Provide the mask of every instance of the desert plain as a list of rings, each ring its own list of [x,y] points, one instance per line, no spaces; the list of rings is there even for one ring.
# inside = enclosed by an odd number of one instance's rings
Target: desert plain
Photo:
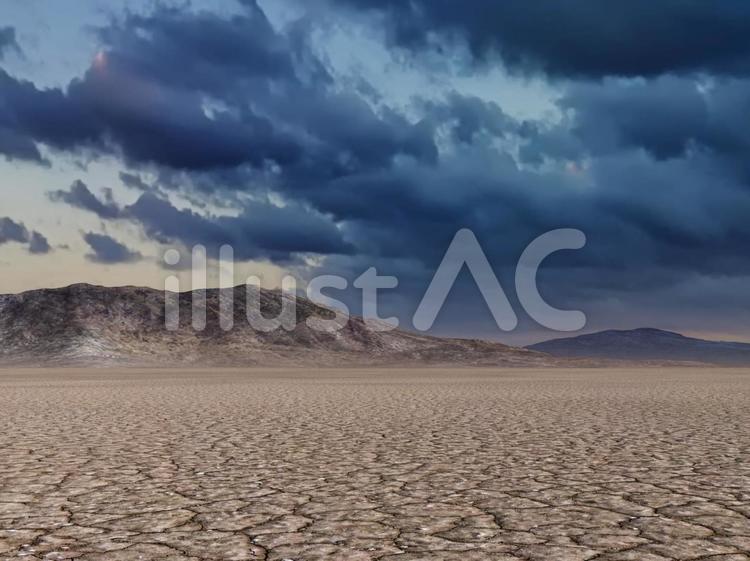
[[[0,559],[105,561],[148,560],[438,561],[442,560],[547,561],[654,561],[698,559],[728,561],[750,560],[750,371],[725,369],[558,370],[342,369],[328,370],[0,370]]]

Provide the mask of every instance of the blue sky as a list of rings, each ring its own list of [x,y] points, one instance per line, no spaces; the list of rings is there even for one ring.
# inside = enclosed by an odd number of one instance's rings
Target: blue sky
[[[473,0],[463,9],[453,2],[340,0],[286,1],[129,2],[125,7],[93,0],[70,3],[11,0],[0,5],[0,219],[0,266],[4,267],[0,293],[80,282],[161,286],[169,273],[160,260],[165,250],[205,243],[214,254],[221,243],[231,243],[241,261],[236,279],[259,272],[271,286],[287,271],[303,278],[325,272],[354,278],[370,266],[401,278],[401,287],[385,298],[389,313],[410,315],[454,233],[465,226],[477,234],[499,276],[512,288],[513,266],[528,242],[552,228],[573,227],[584,231],[590,241],[583,252],[552,257],[542,273],[542,286],[551,303],[586,311],[590,328],[655,326],[711,337],[747,340],[750,212],[750,136],[743,125],[750,109],[750,55],[745,4],[731,1],[709,11],[699,2],[630,3],[606,10],[588,3],[546,8]],[[464,278],[437,326],[437,333],[527,342],[550,336],[526,317],[517,333],[498,333],[469,278]]]

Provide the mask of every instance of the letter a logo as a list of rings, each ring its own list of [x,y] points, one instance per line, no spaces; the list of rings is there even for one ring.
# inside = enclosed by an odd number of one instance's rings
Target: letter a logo
[[[413,326],[420,331],[428,331],[433,325],[464,265],[468,268],[488,306],[498,327],[504,331],[512,331],[518,326],[518,319],[483,250],[473,232],[467,229],[461,229],[454,237],[438,269],[413,318]]]

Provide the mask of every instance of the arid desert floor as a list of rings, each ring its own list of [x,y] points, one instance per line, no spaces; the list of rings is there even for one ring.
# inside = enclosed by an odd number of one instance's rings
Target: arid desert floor
[[[159,560],[426,560],[625,560],[704,559],[728,561],[750,560],[750,370],[343,370],[322,371],[0,371],[0,559]]]

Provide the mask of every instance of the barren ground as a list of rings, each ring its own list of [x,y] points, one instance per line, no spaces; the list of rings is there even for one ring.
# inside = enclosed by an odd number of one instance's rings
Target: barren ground
[[[750,370],[651,370],[636,371],[466,370],[316,371],[6,371],[0,373],[0,559],[159,560],[458,560],[622,560],[705,559],[729,561],[750,560]]]

